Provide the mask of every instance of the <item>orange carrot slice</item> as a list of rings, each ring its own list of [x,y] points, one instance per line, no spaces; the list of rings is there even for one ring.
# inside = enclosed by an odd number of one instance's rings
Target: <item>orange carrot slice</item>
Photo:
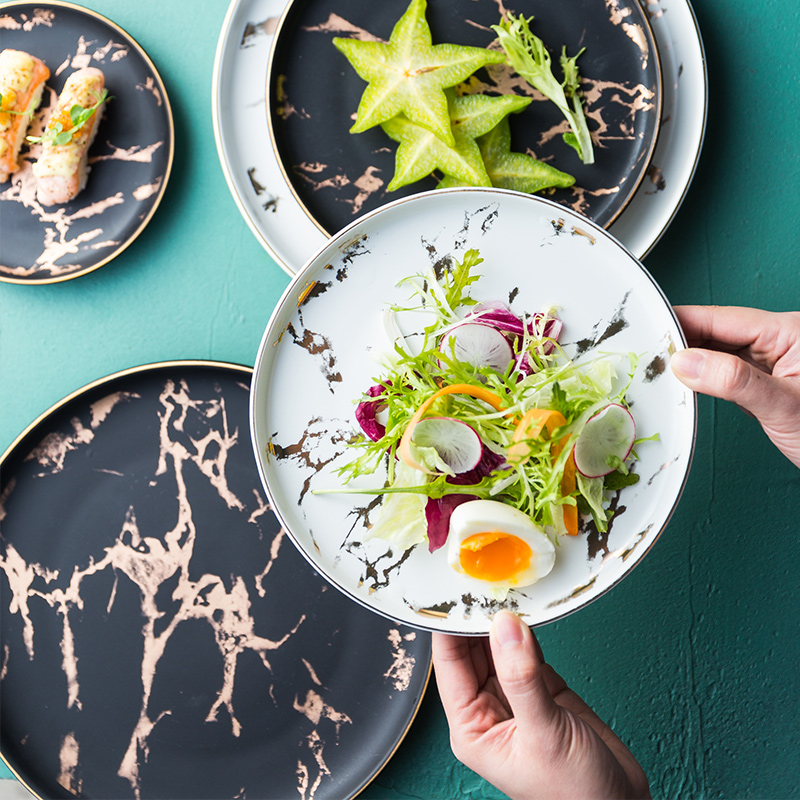
[[[508,461],[514,465],[523,464],[531,454],[530,441],[538,438],[545,428],[551,436],[557,428],[566,424],[566,420],[560,412],[552,409],[544,409],[532,408],[525,412],[518,424],[512,436],[512,442],[508,452]]]
[[[562,496],[566,497],[572,494],[576,488],[576,470],[573,451],[571,450],[566,462],[560,487]],[[563,519],[567,533],[573,536],[577,535],[579,522],[578,517],[578,510],[576,504],[563,504]],[[568,436],[559,443],[559,451],[567,444]]]

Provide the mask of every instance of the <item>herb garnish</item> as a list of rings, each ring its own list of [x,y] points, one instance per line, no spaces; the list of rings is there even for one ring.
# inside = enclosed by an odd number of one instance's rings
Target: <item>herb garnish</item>
[[[533,17],[526,18],[521,15],[516,18],[510,14],[501,24],[492,26],[507,57],[508,61],[515,71],[536,89],[541,92],[559,108],[569,123],[572,132],[563,134],[563,141],[575,149],[584,164],[594,164],[593,147],[580,96],[580,76],[577,66],[577,60],[585,48],[572,57],[566,56],[566,47],[562,48],[560,62],[564,77],[563,83],[559,82],[552,72],[550,55],[541,39],[531,32],[529,24]]]
[[[85,107],[77,103],[72,105],[68,113],[61,112],[61,118],[49,123],[44,134],[39,137],[27,136],[28,141],[35,143],[49,142],[56,146],[62,146],[68,144],[82,127],[88,122],[103,103],[110,99],[107,89],[103,89],[101,93],[93,92],[97,100],[93,106]]]

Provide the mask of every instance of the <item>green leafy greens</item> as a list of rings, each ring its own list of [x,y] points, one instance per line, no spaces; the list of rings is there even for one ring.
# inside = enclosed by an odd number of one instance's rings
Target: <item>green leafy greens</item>
[[[550,55],[541,39],[531,32],[529,23],[534,18],[516,17],[510,14],[498,25],[492,26],[506,55],[509,62],[516,72],[554,103],[561,111],[569,123],[571,131],[563,135],[564,141],[575,149],[584,164],[594,164],[593,146],[582,104],[580,90],[581,79],[577,66],[577,60],[584,50],[571,57],[566,56],[566,47],[562,48],[560,62],[564,77],[563,84],[553,75]]]
[[[483,260],[477,250],[467,250],[461,261],[453,260],[437,273],[432,267],[399,283],[412,289],[411,305],[392,307],[390,313],[423,312],[433,317],[414,352],[406,339],[398,337],[384,360],[386,371],[376,381],[381,387],[380,397],[365,394],[360,400],[385,405],[385,430],[376,441],[360,434],[350,443],[358,454],[338,471],[345,482],[387,468],[384,487],[365,489],[350,487],[333,491],[371,494],[419,496],[436,499],[456,493],[503,501],[529,515],[539,526],[550,526],[559,534],[564,533],[563,506],[578,504],[579,509],[592,515],[599,530],[606,530],[612,512],[603,503],[606,491],[633,483],[638,477],[622,462],[604,479],[579,476],[575,493],[562,495],[562,480],[572,447],[552,445],[576,440],[588,419],[609,403],[623,403],[638,363],[633,353],[622,356],[601,355],[578,364],[569,359],[555,338],[548,336],[542,320],[555,320],[552,310],[523,320],[524,332],[516,346],[515,356],[526,355],[535,366],[530,375],[520,371],[512,360],[504,373],[462,361],[441,345],[442,337],[463,321],[478,318],[488,306],[478,305],[468,292],[481,277],[474,270]],[[471,483],[451,483],[447,474],[427,474],[410,468],[395,458],[401,438],[419,407],[442,387],[463,383],[502,398],[501,411],[464,391],[436,398],[427,414],[453,418],[469,425],[480,437],[484,449],[494,454],[499,465]],[[530,408],[558,410],[566,421],[549,436],[540,435],[528,441],[529,456],[519,463],[507,460],[519,419]],[[424,538],[426,528],[424,504],[417,500],[408,503],[393,499],[382,537],[408,548],[414,517],[418,528],[416,536]],[[623,366],[623,377],[619,380],[617,366]]]

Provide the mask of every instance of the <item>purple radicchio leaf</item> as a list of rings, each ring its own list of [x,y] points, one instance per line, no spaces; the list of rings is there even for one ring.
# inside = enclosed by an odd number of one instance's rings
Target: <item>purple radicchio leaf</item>
[[[454,494],[435,499],[428,499],[425,510],[429,551],[433,552],[440,548],[446,543],[449,532],[450,517],[454,509],[459,505],[467,501],[477,499],[475,495]]]
[[[541,349],[544,356],[553,352],[554,348],[553,342],[558,340],[562,327],[562,321],[555,316],[538,312],[528,317],[525,323],[504,304],[500,302],[479,304],[467,317],[473,322],[495,326],[512,339],[514,349],[517,354],[515,358],[515,371],[529,376],[535,369],[535,364],[526,351],[520,352],[525,326],[529,336],[536,338],[542,337],[552,340],[545,343]]]
[[[386,387],[380,384],[377,384],[370,387],[365,394],[369,397],[374,399],[361,401],[357,406],[355,412],[355,417],[365,434],[373,441],[379,441],[385,434],[385,426],[378,422],[377,415],[385,405],[381,400]]]
[[[425,509],[429,550],[433,552],[441,547],[446,543],[449,532],[450,516],[456,507],[466,501],[478,499],[476,495],[464,494],[450,494],[437,499],[429,498]],[[478,483],[481,479],[505,463],[503,456],[499,455],[484,447],[483,454],[480,462],[472,470],[453,476],[448,476],[446,482],[461,485],[470,485]]]

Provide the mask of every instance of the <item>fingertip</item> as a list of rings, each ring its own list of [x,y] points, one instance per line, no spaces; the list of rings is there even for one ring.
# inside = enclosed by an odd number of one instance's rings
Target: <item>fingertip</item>
[[[519,616],[507,610],[504,609],[497,612],[492,620],[491,631],[491,636],[497,643],[501,650],[510,646],[516,646],[525,641],[525,625]]]
[[[700,350],[692,348],[687,348],[673,354],[670,360],[671,367],[675,375],[683,382],[690,385],[698,381],[701,377],[705,366],[706,356],[704,352]]]

